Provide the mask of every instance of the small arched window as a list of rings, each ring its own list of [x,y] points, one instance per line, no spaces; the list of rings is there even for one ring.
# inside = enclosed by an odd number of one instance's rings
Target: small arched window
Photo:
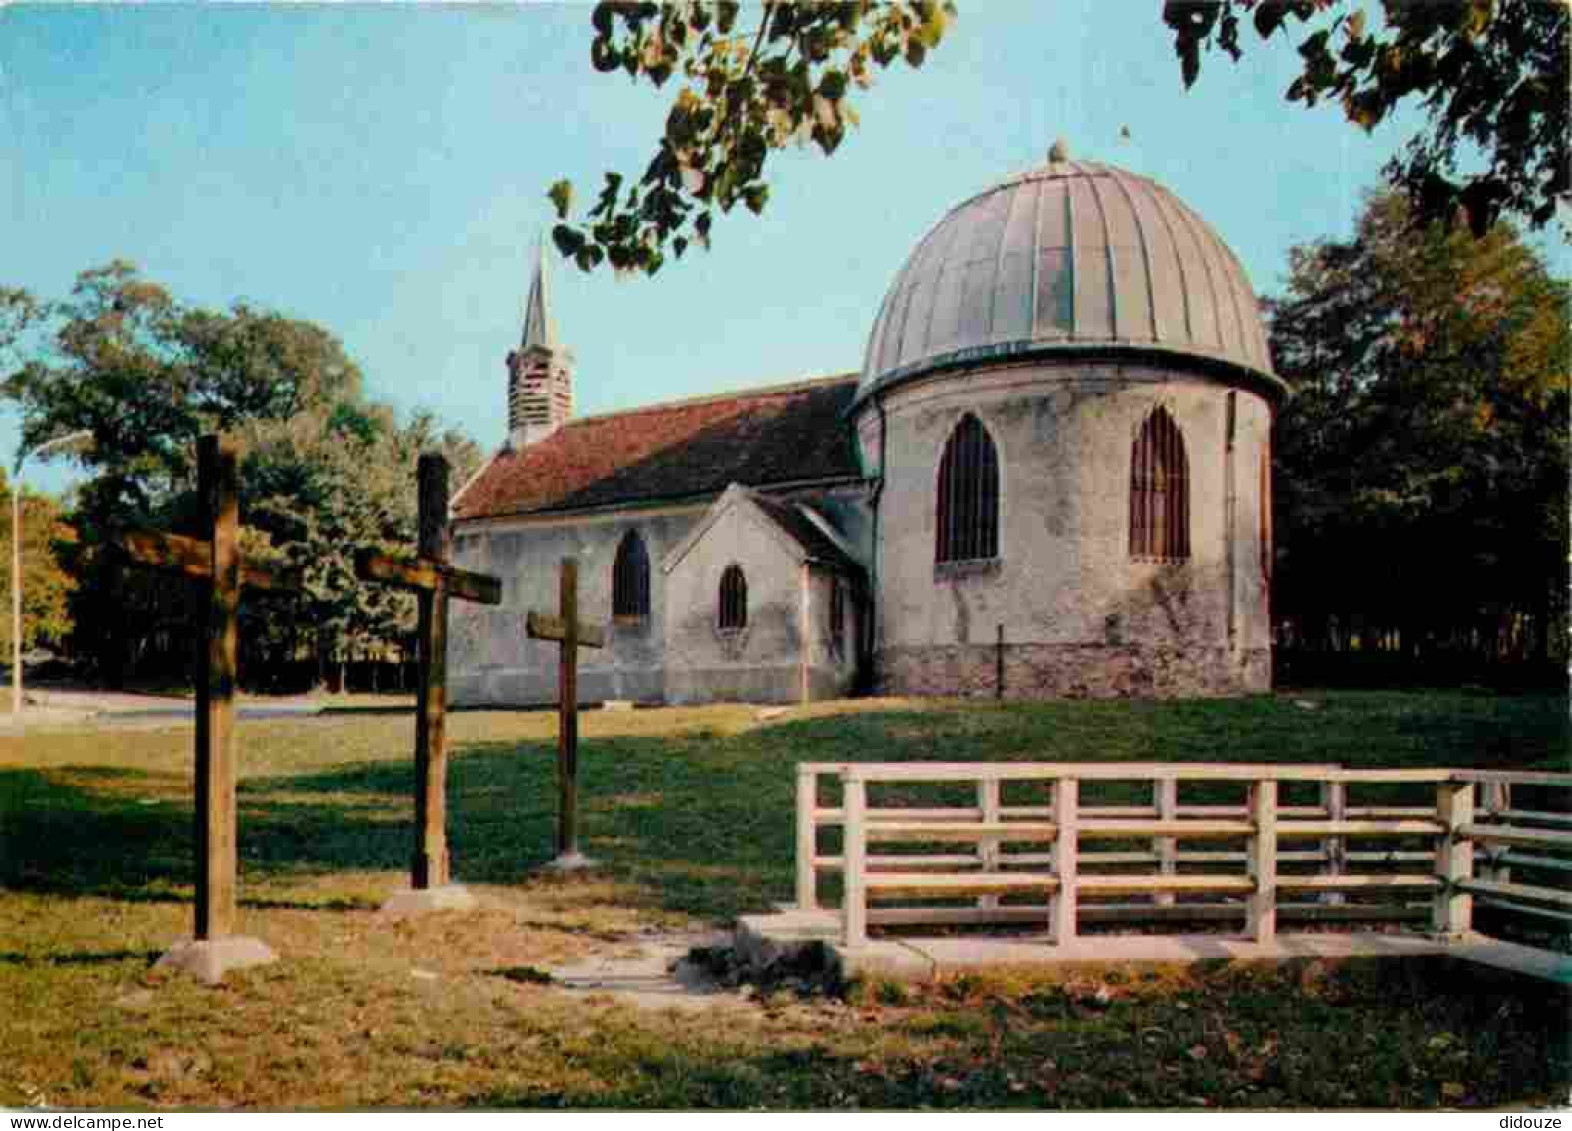
[[[999,472],[996,448],[985,427],[969,412],[957,425],[946,444],[939,467],[936,516],[936,564],[995,558],[998,554],[999,504]]]
[[[1168,561],[1187,560],[1190,556],[1188,480],[1188,464],[1182,436],[1176,423],[1164,408],[1158,406],[1147,418],[1133,446],[1130,497],[1130,553],[1132,557]]]
[[[650,576],[648,555],[643,540],[635,530],[629,530],[620,541],[615,558],[613,576],[613,616],[618,617],[643,618],[650,614]]]
[[[720,581],[718,621],[721,630],[734,630],[744,628],[747,622],[747,586],[744,574],[740,566],[733,564],[726,568]]]
[[[831,647],[834,654],[838,656],[842,654],[846,616],[846,583],[840,577],[832,577],[831,582],[830,605],[829,612]]]

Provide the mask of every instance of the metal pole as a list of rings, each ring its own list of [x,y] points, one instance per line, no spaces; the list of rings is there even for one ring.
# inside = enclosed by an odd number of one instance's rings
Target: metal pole
[[[14,722],[20,722],[22,706],[22,641],[21,589],[22,585],[21,558],[20,460],[16,479],[12,484],[12,517],[11,532],[13,545],[12,564],[12,632],[13,638],[12,673],[12,713]]]

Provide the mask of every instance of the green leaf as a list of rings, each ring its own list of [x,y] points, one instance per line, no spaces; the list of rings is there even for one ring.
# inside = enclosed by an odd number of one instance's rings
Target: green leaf
[[[1282,24],[1287,14],[1287,6],[1277,0],[1264,0],[1254,12],[1254,26],[1259,36],[1264,39],[1269,38]]]
[[[1199,44],[1195,41],[1187,41],[1178,45],[1176,49],[1180,57],[1181,65],[1182,81],[1186,89],[1191,88],[1198,76],[1200,64],[1199,51]]]
[[[598,37],[591,42],[590,55],[592,65],[597,72],[608,73],[616,70],[621,64],[621,55],[612,44],[609,38]]]
[[[571,182],[566,179],[561,179],[552,184],[547,195],[553,203],[558,219],[565,219],[571,207],[573,191]]]
[[[560,254],[566,258],[574,258],[585,245],[586,241],[584,235],[566,224],[557,224],[552,231],[552,239]]]
[[[767,202],[769,191],[768,185],[762,184],[748,186],[744,191],[744,201],[748,209],[756,215],[762,213]]]

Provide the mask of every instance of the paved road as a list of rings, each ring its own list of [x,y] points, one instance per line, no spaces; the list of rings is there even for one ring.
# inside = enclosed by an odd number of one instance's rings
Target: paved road
[[[190,699],[129,693],[46,686],[25,689],[26,699],[23,715],[23,726],[61,726],[120,727],[142,725],[156,725],[194,721],[195,703]],[[240,720],[326,717],[332,701],[301,696],[256,700],[242,700],[236,708]],[[0,703],[0,730],[13,726],[7,703]]]

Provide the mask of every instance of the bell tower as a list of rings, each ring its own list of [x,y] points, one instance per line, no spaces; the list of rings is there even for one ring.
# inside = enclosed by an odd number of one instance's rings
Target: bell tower
[[[572,352],[560,346],[549,307],[546,254],[543,241],[539,246],[534,272],[524,309],[524,322],[520,345],[507,356],[509,440],[511,447],[521,448],[544,440],[560,428],[572,415]]]

